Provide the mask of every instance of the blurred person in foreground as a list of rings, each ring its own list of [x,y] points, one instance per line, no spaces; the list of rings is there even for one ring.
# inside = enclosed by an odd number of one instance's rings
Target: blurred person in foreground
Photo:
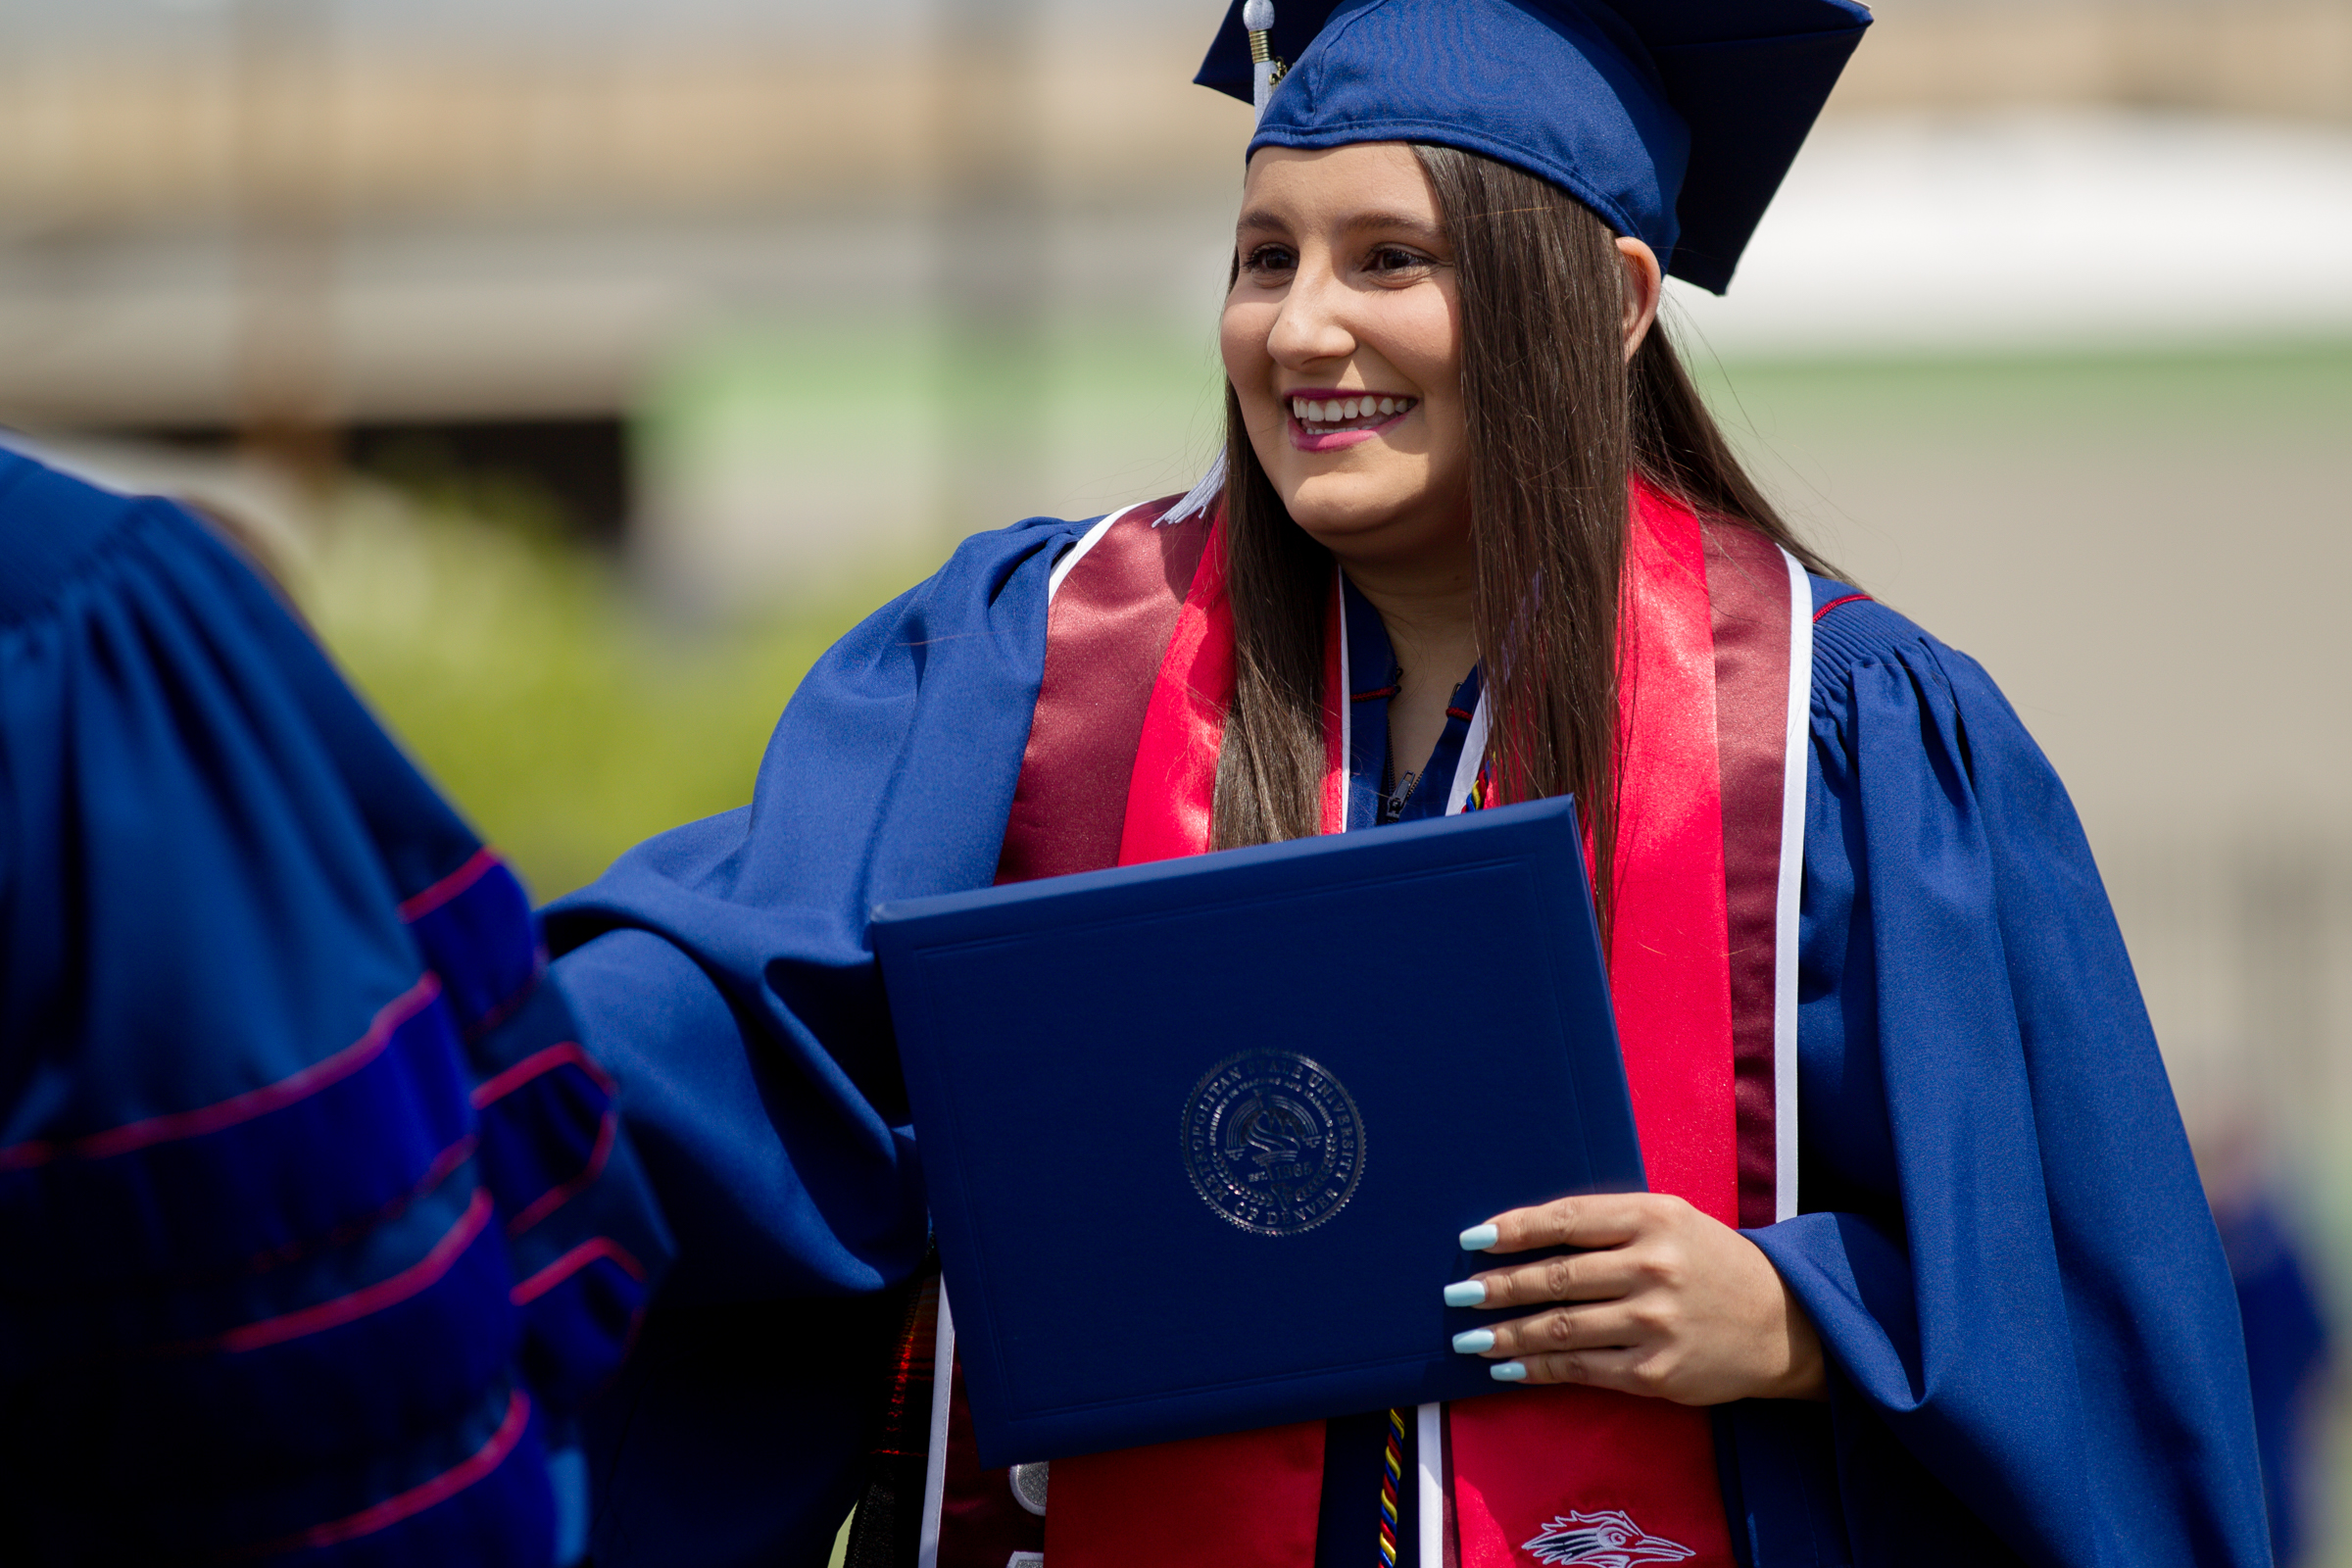
[[[525,894],[369,716],[288,609],[241,556],[176,504],[115,495],[0,446],[0,1558],[12,1563],[258,1562],[560,1566],[584,1552],[585,1479],[573,1430],[582,1405],[618,1364],[669,1248],[599,1068],[550,986]]]
[[[2230,1264],[2241,1317],[2274,1553],[2278,1568],[2292,1568],[2306,1560],[2313,1521],[2310,1505],[2314,1465],[2321,1459],[2318,1408],[2326,1385],[2332,1338],[2292,1204],[2281,1183],[2260,1114],[2225,1090],[2199,1097],[2206,1108],[2191,1124],[2199,1167]]]
[[[657,838],[549,912],[556,980],[630,1093],[630,1117],[680,1238],[680,1266],[593,1442],[613,1467],[598,1563],[818,1563],[855,1499],[850,1561],[866,1568],[1342,1568],[1602,1564],[2261,1568],[2269,1559],[2242,1348],[2227,1268],[2101,879],[2062,785],[1984,668],[1840,579],[1794,535],[1738,463],[1656,320],[1663,270],[1719,290],[1869,17],[1845,0],[1248,0],[1228,14],[1199,79],[1256,99],[1221,328],[1228,435],[1213,480],[1094,520],[1031,519],[981,537],[830,651],[790,700],[747,808]],[[1051,1478],[979,1467],[947,1312],[926,1316],[927,1194],[867,926],[875,903],[1394,823],[1568,793],[1590,823],[1617,1026],[1650,1192],[1560,1199],[1460,1232],[1478,1272],[1445,1298],[1486,1317],[1429,1353],[1484,1357],[1491,1396],[1051,1461]],[[1125,1312],[1067,1325],[1070,1358],[1149,1363],[1189,1326],[1140,1282]],[[1310,1367],[1348,1332],[1346,1301],[1268,1301],[1266,1324]],[[1353,933],[1391,962],[1397,995],[1452,984],[1410,922]],[[1048,1148],[1005,1151],[1035,1170],[1038,1227],[1057,1227],[1056,1191],[1091,1176]],[[1229,959],[1169,951],[1162,1007],[1221,987]],[[1247,958],[1311,1017],[1321,982],[1274,950]],[[1452,1069],[1444,1035],[1384,1043],[1432,1076]],[[1202,1053],[1315,1040],[1217,1024]],[[1090,1266],[1089,1235],[1054,1228],[1073,1272]]]

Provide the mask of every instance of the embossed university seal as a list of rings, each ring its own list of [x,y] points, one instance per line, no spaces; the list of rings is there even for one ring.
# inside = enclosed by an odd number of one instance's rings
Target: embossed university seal
[[[1347,1203],[1362,1174],[1365,1139],[1361,1115],[1348,1091],[1327,1069],[1297,1052],[1265,1049],[1238,1053],[1217,1063],[1197,1083],[1183,1109],[1181,1148],[1191,1180],[1205,1202],[1230,1223],[1254,1234],[1277,1236],[1300,1234],[1327,1220]]]

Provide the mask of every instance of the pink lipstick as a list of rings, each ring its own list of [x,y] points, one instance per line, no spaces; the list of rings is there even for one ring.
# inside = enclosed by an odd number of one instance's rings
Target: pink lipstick
[[[1363,389],[1302,388],[1286,395],[1288,428],[1295,449],[1310,452],[1332,451],[1362,443],[1396,424],[1418,407],[1419,398]]]

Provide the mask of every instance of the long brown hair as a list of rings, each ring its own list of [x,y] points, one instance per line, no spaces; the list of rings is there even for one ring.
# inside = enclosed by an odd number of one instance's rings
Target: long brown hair
[[[1636,473],[1711,520],[1755,529],[1827,575],[1828,567],[1795,537],[1740,466],[1696,391],[1660,321],[1628,364],[1621,349],[1622,267],[1609,228],[1584,206],[1549,182],[1474,153],[1414,143],[1455,256],[1460,310],[1462,397],[1471,458],[1476,634],[1493,719],[1489,754],[1502,797],[1519,801],[1573,792],[1594,836],[1599,865],[1610,865],[1616,833],[1617,631],[1630,474]],[[1227,389],[1226,540],[1237,647],[1237,690],[1218,762],[1213,840],[1221,848],[1315,834],[1323,755],[1321,680],[1334,562],[1289,515],[1251,447],[1231,385]]]

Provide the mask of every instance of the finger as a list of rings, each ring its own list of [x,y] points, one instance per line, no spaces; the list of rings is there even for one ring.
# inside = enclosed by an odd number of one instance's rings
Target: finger
[[[1657,1220],[1659,1194],[1604,1194],[1561,1199],[1550,1202],[1509,1210],[1463,1234],[1464,1250],[1507,1253],[1553,1246],[1603,1248],[1621,1245]]]
[[[1661,1387],[1656,1350],[1649,1348],[1607,1348],[1551,1352],[1493,1363],[1494,1368],[1514,1367],[1520,1369],[1520,1377],[1497,1375],[1494,1381],[1532,1385],[1574,1384],[1602,1388],[1643,1396],[1658,1396]]]
[[[1464,1300],[1449,1295],[1448,1303],[1499,1309],[1561,1301],[1612,1299],[1632,1293],[1644,1279],[1639,1260],[1618,1250],[1560,1255],[1508,1268],[1482,1272],[1470,1281],[1481,1288],[1476,1299]]]
[[[1585,1305],[1564,1307],[1455,1335],[1453,1343],[1456,1352],[1481,1355],[1490,1360],[1510,1360],[1568,1351],[1636,1348],[1657,1339],[1624,1301],[1607,1301]]]

